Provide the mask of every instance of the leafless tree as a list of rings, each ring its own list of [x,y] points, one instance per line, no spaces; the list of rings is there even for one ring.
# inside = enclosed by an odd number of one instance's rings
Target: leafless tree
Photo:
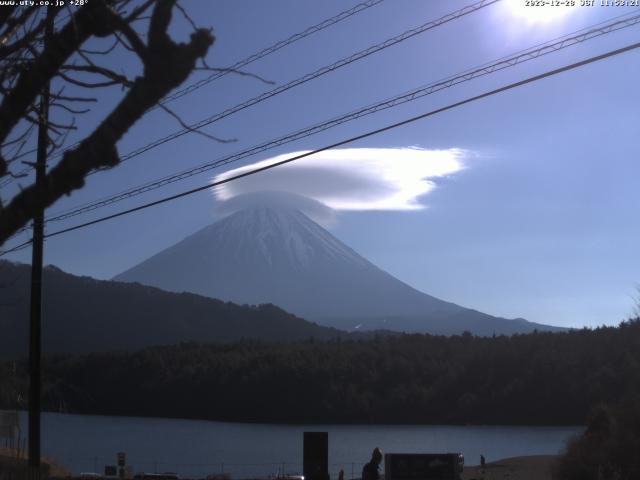
[[[93,90],[120,86],[123,92],[120,100],[91,131],[82,132],[81,140],[66,149],[58,161],[48,169],[43,189],[29,183],[4,203],[0,200],[0,245],[26,225],[40,208],[46,208],[62,197],[83,186],[87,175],[93,170],[115,167],[120,161],[116,145],[126,132],[151,108],[172,90],[184,82],[200,61],[207,68],[203,60],[214,40],[210,29],[198,28],[175,0],[85,0],[81,6],[52,7],[30,6],[0,7],[0,180],[21,175],[25,165],[25,149],[41,121],[38,105],[40,95],[47,82],[52,82],[50,108],[61,113],[47,122],[49,152],[60,149],[65,142],[68,133],[77,129],[75,117],[87,111],[97,100]],[[173,15],[177,13],[188,20],[194,29],[187,44],[174,41],[167,32]],[[117,51],[133,56],[140,68],[137,76],[116,72],[113,59]],[[99,49],[91,48],[96,43],[105,46]],[[166,106],[162,108],[180,121]],[[47,24],[55,27],[47,32]]]

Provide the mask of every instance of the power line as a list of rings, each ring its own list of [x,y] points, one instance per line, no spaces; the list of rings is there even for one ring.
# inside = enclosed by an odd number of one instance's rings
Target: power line
[[[268,170],[315,154],[351,143],[439,114],[482,99],[513,89],[590,64],[640,48],[640,42],[632,44],[555,69],[495,89],[401,121],[338,142],[261,167],[214,182],[210,183],[170,196],[94,220],[46,234],[45,239],[80,229],[122,216],[175,200],[202,191]],[[1,252],[0,256],[4,255],[8,252]]]
[[[167,176],[162,178],[86,204],[63,211],[47,219],[47,221],[60,221],[157,189],[164,186],[274,148],[324,131],[347,122],[418,99],[436,92],[540,57],[588,40],[640,23],[640,14],[636,13],[634,16],[620,19],[588,29],[580,30],[578,34],[563,37],[552,43],[543,44],[500,59],[496,62],[482,65],[478,67],[371,105],[359,109],[325,122],[308,127],[211,162]]]
[[[247,157],[326,130],[343,123],[417,99],[445,88],[516,65],[608,33],[640,23],[640,14],[631,15],[638,10],[628,14],[624,14],[572,33],[498,59],[493,63],[487,63],[459,74],[363,108],[326,122],[293,133],[223,158],[143,185],[81,206],[66,210],[46,221],[59,221],[121,201],[144,193]],[[28,228],[24,227],[9,238],[13,238]]]
[[[509,56],[502,57],[493,63],[486,63],[477,67],[375,104],[370,105],[324,123],[318,124],[214,161],[142,185],[80,206],[65,210],[46,221],[60,221],[161,187],[247,157],[323,131],[346,122],[414,100],[454,85],[516,65],[608,33],[632,26],[640,22],[640,15],[636,11],[621,15],[566,35],[518,52]],[[24,227],[13,234],[11,239],[28,228]]]
[[[121,164],[156,147],[211,124],[286,91],[373,54],[427,31],[496,3],[502,0],[482,0],[445,15],[435,20],[428,22],[382,42],[344,58],[328,66],[323,67],[312,73],[307,74],[292,81],[228,109],[213,115],[191,126],[159,139],[124,155],[120,159]],[[13,179],[9,178],[0,183],[0,188],[10,183]],[[56,154],[53,158],[63,155],[65,151],[74,148],[75,144],[67,149]],[[102,170],[94,170],[86,176],[94,175]]]
[[[0,182],[0,189],[1,189],[10,184],[15,180],[24,176],[31,172],[34,166],[30,166],[25,168],[17,173],[13,175],[9,174],[6,178],[3,178]],[[37,148],[34,148],[27,151],[18,154],[10,159],[10,163],[19,159],[37,152]],[[72,13],[68,13],[63,17],[59,17],[54,20],[54,27],[58,27],[64,22],[74,16]],[[70,149],[78,145],[79,142],[69,147]],[[49,155],[49,158],[57,156],[55,155]]]
[[[238,61],[229,67],[218,71],[205,78],[198,81],[165,97],[159,104],[165,104],[182,97],[228,74],[241,69],[250,64],[311,35],[319,32],[342,21],[383,2],[385,0],[367,0],[337,14],[288,37],[243,59]],[[14,178],[10,176],[0,182],[0,189],[13,182]],[[52,157],[54,158],[59,157],[66,151],[76,147],[81,142],[77,142]],[[14,160],[18,159],[35,152],[37,150],[33,149],[17,156]],[[17,173],[18,177],[24,175],[31,171],[31,166]],[[68,19],[72,15],[68,15],[66,18],[56,20],[56,25],[61,21]],[[159,107],[154,106],[151,110]]]
[[[494,4],[502,0],[481,0],[426,23],[383,41],[319,69],[259,95],[188,126],[188,127],[156,140],[124,155],[120,159],[121,163],[177,138],[202,128],[289,90],[360,60],[425,32]],[[90,175],[100,170],[94,170]]]
[[[479,0],[481,1],[466,6],[432,21],[426,23],[383,41],[335,62],[266,92],[204,119],[189,126],[138,148],[120,157],[121,164],[152,149],[216,122],[220,120],[308,82],[343,67],[425,32],[489,6],[502,0]],[[88,176],[99,172],[102,170],[93,170]],[[64,154],[66,150],[61,152],[54,157]],[[0,182],[0,187],[4,186]]]
[[[235,70],[238,70],[285,47],[322,30],[338,23],[352,16],[376,5],[385,0],[368,0],[338,14],[289,37],[243,59],[237,62],[226,69],[217,72],[211,75],[165,97],[160,103],[168,103],[176,99],[186,95],[222,77]]]
[[[28,240],[7,250],[0,251],[0,257],[23,249],[28,247],[32,242],[32,240]]]

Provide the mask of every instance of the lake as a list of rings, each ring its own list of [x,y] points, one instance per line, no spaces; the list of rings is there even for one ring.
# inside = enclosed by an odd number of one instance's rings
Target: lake
[[[264,477],[281,473],[302,472],[302,439],[304,431],[329,431],[329,459],[331,478],[337,478],[337,472],[343,467],[346,479],[360,476],[362,465],[367,462],[374,447],[379,446],[385,453],[438,452],[462,452],[467,465],[479,464],[480,453],[489,461],[512,456],[542,454],[555,454],[561,451],[569,437],[582,431],[583,427],[469,426],[341,425],[312,425],[250,424],[159,418],[115,417],[44,413],[42,419],[42,455],[55,459],[76,473],[93,471],[102,472],[105,465],[115,465],[117,452],[126,452],[127,464],[133,466],[135,472],[176,472],[184,477],[199,477],[224,472],[235,478]],[[22,432],[27,432],[27,414],[21,411]]]

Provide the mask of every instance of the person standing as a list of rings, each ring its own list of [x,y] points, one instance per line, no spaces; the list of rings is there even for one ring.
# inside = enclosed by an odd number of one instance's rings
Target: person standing
[[[373,451],[371,459],[368,463],[364,465],[362,472],[362,480],[380,480],[380,475],[378,469],[383,457],[382,452],[377,446]]]

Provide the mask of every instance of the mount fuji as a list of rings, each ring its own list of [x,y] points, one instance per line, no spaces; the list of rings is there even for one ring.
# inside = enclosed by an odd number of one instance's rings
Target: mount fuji
[[[281,205],[263,205],[243,209],[201,230],[115,277],[115,281],[136,282],[174,292],[189,292],[241,304],[258,304],[271,303],[308,320],[349,331],[379,329],[440,334],[454,334],[466,331],[479,335],[523,333],[538,330],[561,330],[555,327],[530,322],[520,319],[510,320],[489,315],[436,298],[415,289],[377,267],[340,241],[299,210]]]

